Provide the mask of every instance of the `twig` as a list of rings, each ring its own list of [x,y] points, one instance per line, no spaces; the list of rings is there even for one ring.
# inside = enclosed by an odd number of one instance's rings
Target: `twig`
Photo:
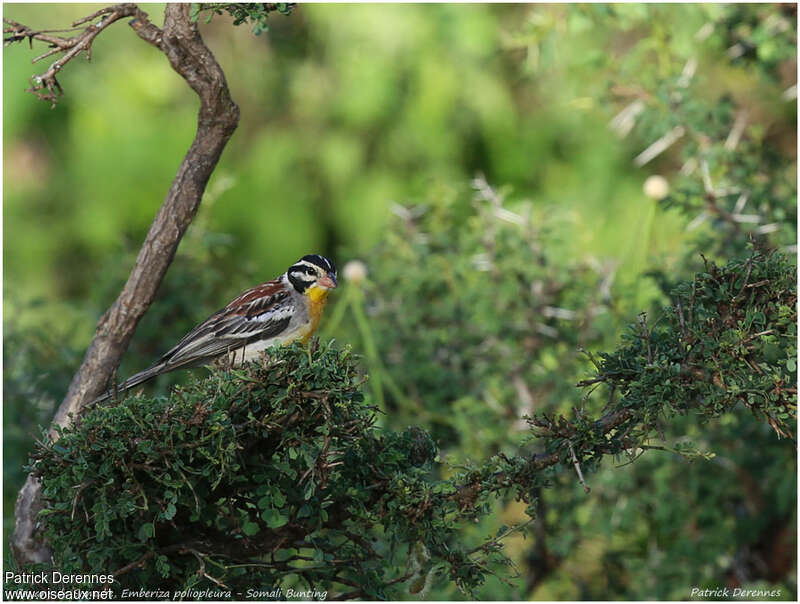
[[[743,359],[754,371],[760,375],[764,375],[764,371],[755,364],[749,359],[745,357],[743,357]]]
[[[583,396],[581,400],[581,405],[580,410],[581,414],[585,413],[585,408],[586,402],[592,394],[599,386],[599,384],[595,384],[591,389],[590,387]]]
[[[95,38],[111,24],[121,19],[133,16],[146,18],[146,14],[141,11],[136,4],[126,3],[106,7],[73,23],[73,29],[101,17],[97,23],[91,23],[74,36],[70,37],[52,36],[44,30],[37,31],[4,17],[4,23],[9,27],[4,27],[3,33],[11,35],[3,39],[5,45],[25,39],[42,41],[50,45],[51,49],[31,60],[34,63],[55,54],[64,53],[62,57],[52,63],[44,73],[31,77],[32,87],[26,90],[43,100],[51,102],[54,108],[59,98],[63,94],[63,90],[56,77],[60,70],[70,61],[85,51],[89,60],[91,60],[91,46]],[[48,30],[52,31],[71,31],[69,30]]]
[[[128,4],[124,5],[117,5],[113,6],[105,7],[87,16],[77,20],[72,23],[72,27],[76,28],[83,24],[93,20],[97,17],[103,15],[113,13],[123,6],[130,7],[135,7],[135,4]]]
[[[741,343],[744,344],[756,338],[764,335],[768,335],[774,333],[774,330],[770,329],[768,330],[762,331],[751,335],[742,341]]]
[[[628,453],[629,461],[626,462],[619,465],[613,466],[616,468],[621,468],[631,464],[638,460],[644,453],[643,448],[641,453],[637,455],[635,453],[635,449],[633,453]],[[640,446],[636,448],[641,448]]]
[[[584,489],[585,493],[588,493],[592,490],[587,485],[582,474],[581,468],[572,446],[571,442],[567,441],[568,442],[568,446],[574,466],[580,482]]]
[[[594,378],[589,378],[576,383],[576,387],[583,387],[598,383],[603,382],[608,378],[604,375],[601,375]]]
[[[744,291],[747,286],[750,275],[753,267],[753,261],[755,256],[751,255],[747,263],[747,268],[743,283],[741,287],[737,293],[733,298],[734,301]]]
[[[521,524],[516,525],[496,537],[490,539],[478,546],[464,552],[468,557],[479,551],[484,550],[491,545],[499,545],[501,541],[505,539],[512,534],[525,528],[533,522],[535,518],[529,518],[528,520]]]
[[[748,113],[745,109],[738,112],[731,130],[724,144],[725,150],[732,151],[736,149],[747,124]]]
[[[653,360],[652,351],[650,341],[649,332],[647,326],[647,316],[646,312],[641,312],[638,317],[640,325],[642,329],[642,336],[646,342],[647,350],[648,364],[652,364]]]
[[[676,126],[660,138],[654,142],[642,152],[634,159],[634,164],[638,167],[642,167],[666,150],[685,134],[685,128],[682,126]]]
[[[676,307],[682,334],[683,340],[686,340],[687,334],[686,326],[684,318],[682,305],[679,297],[676,301]]]
[[[221,581],[206,572],[205,558],[204,554],[192,548],[182,548],[179,553],[192,553],[197,559],[200,565],[198,569],[197,574],[206,578],[213,582],[223,589],[229,590],[229,587]]]
[[[78,486],[73,501],[72,511],[70,520],[74,521],[76,510],[81,493],[94,481],[90,480],[85,482]]]
[[[373,558],[378,559],[383,557],[379,554],[378,554],[369,542],[363,537],[355,534],[351,532],[344,530],[343,534],[352,541],[359,545],[368,552]]]
[[[115,578],[119,576],[127,573],[139,567],[144,567],[145,562],[154,556],[156,554],[152,549],[144,554],[141,558],[122,567],[114,571],[112,574]]]

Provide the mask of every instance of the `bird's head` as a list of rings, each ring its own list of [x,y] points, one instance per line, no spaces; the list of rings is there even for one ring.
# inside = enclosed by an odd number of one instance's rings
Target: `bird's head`
[[[317,299],[326,297],[329,291],[337,287],[337,273],[335,265],[329,258],[316,254],[305,255],[288,269],[286,274],[289,281],[295,290],[312,298]]]

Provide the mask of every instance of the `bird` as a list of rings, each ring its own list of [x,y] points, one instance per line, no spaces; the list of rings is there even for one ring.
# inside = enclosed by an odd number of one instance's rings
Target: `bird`
[[[337,287],[337,271],[333,260],[318,254],[310,254],[302,257],[277,278],[246,290],[224,307],[196,326],[152,366],[128,378],[118,387],[118,391],[124,391],[165,373],[178,369],[208,365],[226,367],[236,367],[260,357],[264,350],[274,345],[291,343],[299,339],[304,345],[317,329],[330,291]],[[113,388],[92,401],[90,405],[102,402],[116,394]]]

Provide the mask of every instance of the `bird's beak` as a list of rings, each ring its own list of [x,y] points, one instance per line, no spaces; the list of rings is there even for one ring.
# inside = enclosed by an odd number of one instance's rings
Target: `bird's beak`
[[[332,289],[336,288],[338,284],[335,275],[331,273],[329,273],[323,277],[318,280],[318,285],[319,285],[328,289]]]

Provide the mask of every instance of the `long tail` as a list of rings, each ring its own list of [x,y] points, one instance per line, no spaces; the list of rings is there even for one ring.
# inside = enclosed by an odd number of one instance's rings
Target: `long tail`
[[[120,384],[116,391],[120,396],[124,395],[125,391],[129,389],[137,386],[161,374],[174,369],[174,367],[168,367],[165,363],[160,363],[149,368],[130,377]],[[92,401],[86,406],[94,405],[104,401],[114,396],[115,390],[111,388],[103,394]]]

